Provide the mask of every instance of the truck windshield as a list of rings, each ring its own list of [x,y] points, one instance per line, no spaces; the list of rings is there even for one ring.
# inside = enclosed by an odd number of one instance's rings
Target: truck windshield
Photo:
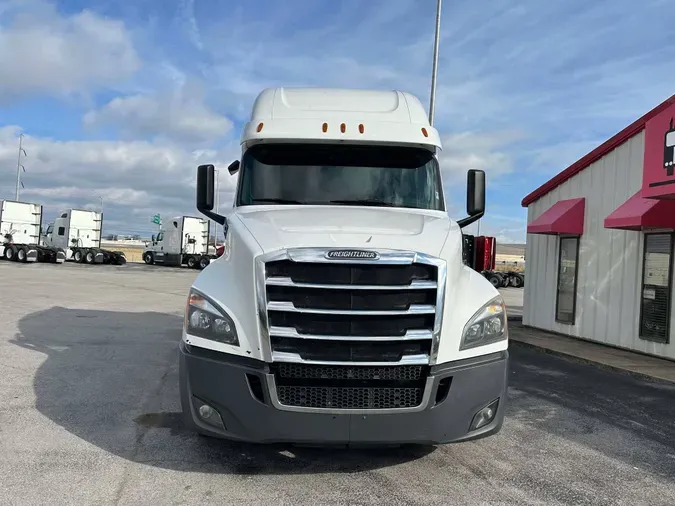
[[[422,148],[382,146],[308,144],[265,144],[251,147],[243,154],[237,202],[237,206],[275,204],[338,205],[360,205],[444,210],[444,202],[441,188],[438,162],[431,152]]]

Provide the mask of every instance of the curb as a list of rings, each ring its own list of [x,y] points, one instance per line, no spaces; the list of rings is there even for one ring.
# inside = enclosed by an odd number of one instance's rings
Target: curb
[[[618,366],[596,361],[561,351],[548,348],[520,340],[516,338],[509,337],[510,344],[531,349],[563,358],[569,359],[573,361],[590,365],[603,369],[628,375],[641,380],[646,380],[657,383],[674,386],[675,382],[670,380],[631,370]]]

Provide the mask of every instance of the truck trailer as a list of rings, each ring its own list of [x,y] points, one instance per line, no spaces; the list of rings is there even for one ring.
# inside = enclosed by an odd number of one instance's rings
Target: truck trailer
[[[198,211],[223,226],[226,241],[222,256],[199,273],[188,292],[178,356],[181,406],[187,427],[203,435],[242,441],[354,445],[451,443],[493,435],[501,430],[506,406],[509,362],[507,317],[503,299],[489,281],[464,263],[462,228],[479,219],[485,211],[485,172],[474,169],[467,172],[467,217],[454,221],[447,214],[437,153],[442,148],[438,132],[430,123],[419,99],[406,92],[335,89],[278,88],[261,91],[241,135],[241,159],[230,163],[229,174],[239,174],[234,204],[225,216],[214,211],[214,165],[198,166],[196,199]]]
[[[66,258],[66,253],[62,248],[43,245],[40,244],[43,211],[43,207],[38,204],[7,200],[1,200],[0,205],[0,258],[7,260],[21,262],[42,262],[63,263]]]
[[[123,251],[112,251],[101,247],[101,235],[103,220],[102,212],[76,209],[68,209],[59,213],[58,217],[48,225],[42,241],[45,246],[57,247],[63,249],[66,253],[66,260],[88,264],[106,264],[123,265],[127,262]]]
[[[152,236],[152,240],[143,253],[143,260],[147,265],[158,264],[168,266],[179,266],[186,265],[190,268],[204,269],[217,256],[209,252],[209,243],[210,221],[202,218],[189,216],[174,217],[169,222],[169,226]]]

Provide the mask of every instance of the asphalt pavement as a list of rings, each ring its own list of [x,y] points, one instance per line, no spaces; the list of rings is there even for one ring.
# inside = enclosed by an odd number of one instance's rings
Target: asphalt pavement
[[[509,403],[504,427],[498,435],[477,441],[439,447],[348,450],[248,445],[205,439],[186,431],[180,422],[176,350],[187,289],[197,272],[184,269],[144,266],[22,265],[0,262],[0,496],[3,504],[159,504],[352,505],[530,504],[553,505],[675,505],[675,386],[634,377],[512,343]]]

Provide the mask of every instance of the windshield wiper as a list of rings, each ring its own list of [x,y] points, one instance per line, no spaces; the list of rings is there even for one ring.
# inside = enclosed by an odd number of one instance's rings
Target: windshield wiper
[[[255,202],[275,203],[286,204],[302,204],[304,203],[296,200],[277,198],[254,198],[250,201]]]
[[[330,203],[339,204],[349,204],[369,206],[376,206],[395,207],[395,204],[377,199],[356,199],[352,200],[331,200]]]

